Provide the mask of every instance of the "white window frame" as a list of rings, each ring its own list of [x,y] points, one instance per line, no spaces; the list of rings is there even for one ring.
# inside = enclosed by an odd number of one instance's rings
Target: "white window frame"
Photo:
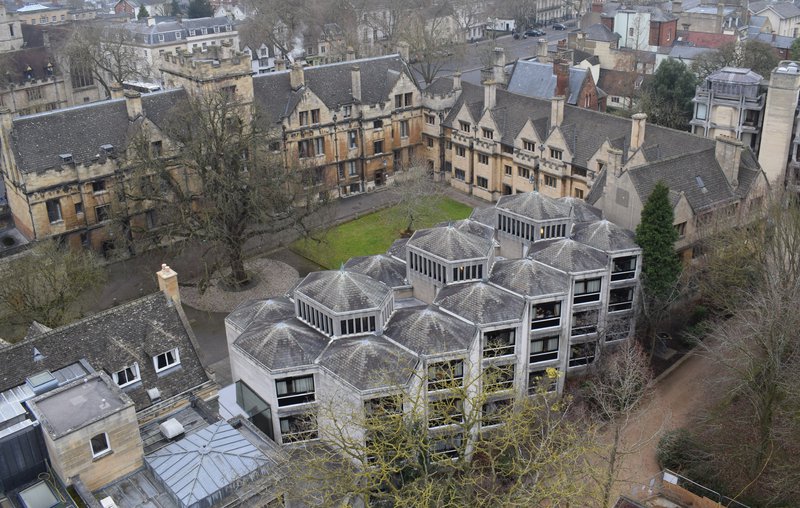
[[[134,362],[132,365],[126,366],[118,371],[113,373],[112,376],[114,381],[120,388],[128,386],[141,381],[141,377],[138,362]],[[127,381],[123,383],[120,383],[120,374],[128,370],[130,369],[134,376],[132,379]]]
[[[170,350],[161,353],[153,357],[153,363],[155,370],[157,373],[165,371],[174,367],[180,364],[180,359],[179,350],[177,347]],[[158,368],[158,359],[160,356],[170,354],[168,353],[172,353],[175,361],[162,368]]]
[[[90,449],[93,459],[96,459],[102,457],[111,453],[112,449],[110,445],[110,441],[106,432],[102,432],[91,437],[89,441]],[[106,446],[105,448],[101,450],[96,452],[94,445],[92,442],[95,438],[102,435],[104,437]]]

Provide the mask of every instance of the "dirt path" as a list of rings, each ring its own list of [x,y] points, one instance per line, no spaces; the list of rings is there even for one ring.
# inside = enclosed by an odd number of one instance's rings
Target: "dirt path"
[[[614,499],[620,494],[629,494],[633,485],[646,485],[660,470],[656,460],[656,447],[661,436],[666,431],[680,427],[687,423],[694,412],[709,403],[705,383],[721,367],[704,353],[692,354],[673,370],[664,376],[656,385],[653,398],[630,422],[624,435],[625,446],[629,448],[635,446],[636,452],[625,456],[619,478],[615,487]]]

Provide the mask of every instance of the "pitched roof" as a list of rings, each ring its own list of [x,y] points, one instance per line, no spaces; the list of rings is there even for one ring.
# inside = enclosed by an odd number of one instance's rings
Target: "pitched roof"
[[[488,281],[517,294],[532,298],[545,295],[566,293],[569,288],[569,277],[564,273],[535,260],[528,258],[497,261],[494,265]]]
[[[635,242],[633,233],[607,220],[601,220],[596,222],[576,224],[570,237],[574,240],[603,251],[609,253],[638,248],[638,246]]]
[[[711,33],[691,31],[678,31],[678,37],[681,42],[694,46],[705,48],[710,48],[717,49],[725,44],[735,42],[737,36],[733,34]]]
[[[490,207],[478,208],[474,208],[470,216],[470,219],[488,226],[494,228],[496,224],[496,209],[495,205]]]
[[[319,358],[318,363],[341,379],[346,381],[358,390],[366,391],[380,388],[397,386],[406,384],[413,374],[417,361],[417,357],[383,337],[375,335],[368,335],[363,337],[353,338],[344,338],[333,340],[330,345]]]
[[[508,91],[530,97],[545,99],[550,99],[555,95],[557,78],[553,71],[553,64],[534,61],[519,60],[514,67],[507,87]],[[577,104],[579,94],[589,72],[585,69],[570,66],[568,84],[569,97],[567,97],[567,103],[573,105]]]
[[[405,248],[409,238],[401,238],[394,241],[387,251],[387,255],[392,256],[399,259],[404,260],[406,259],[406,250]]]
[[[492,241],[488,239],[452,226],[437,227],[416,231],[407,244],[449,261],[482,258],[488,257],[493,247]]]
[[[558,202],[566,204],[570,207],[570,215],[576,223],[587,222],[593,222],[602,219],[602,211],[599,209],[592,206],[582,199],[574,197],[567,196],[556,199]]]
[[[451,227],[490,240],[494,238],[494,228],[491,226],[475,220],[471,218],[455,221],[438,223],[433,227]]]
[[[763,77],[755,72],[748,68],[730,67],[724,67],[711,73],[706,79],[710,81],[743,84],[760,84],[763,79]]]
[[[368,256],[350,258],[344,265],[344,269],[350,271],[360,273],[368,276],[376,280],[383,282],[393,288],[408,286],[409,284],[406,278],[406,267],[405,263],[393,257],[383,254]]]
[[[470,344],[476,333],[474,326],[441,311],[434,306],[397,309],[383,332],[385,336],[414,352],[421,355],[435,355],[468,349]]]
[[[637,89],[641,87],[645,81],[652,79],[651,75],[643,75],[633,72],[606,69],[600,68],[598,82],[597,86],[606,92],[610,95],[625,97],[633,96]]]
[[[789,50],[791,47],[792,43],[795,39],[791,37],[774,34],[762,33],[758,33],[752,35],[748,34],[748,40],[756,40],[767,43],[776,48]]]
[[[530,248],[529,257],[565,272],[572,274],[595,270],[606,269],[608,262],[607,256],[601,251],[569,238],[534,242]]]
[[[256,321],[270,323],[280,321],[291,318],[295,315],[295,308],[293,303],[286,297],[279,297],[270,299],[254,300],[249,300],[244,302],[238,306],[229,314],[225,318],[226,324],[234,327],[241,331],[245,330],[250,324]]]
[[[601,23],[597,23],[587,27],[584,31],[586,40],[606,42],[614,42],[621,38],[621,35],[617,34]]]
[[[539,193],[539,192],[526,193],[502,196],[497,202],[496,207],[499,210],[505,210],[530,219],[540,221],[550,220],[562,218],[568,218],[570,215],[570,204],[562,202]]]
[[[784,2],[780,3],[769,4],[766,8],[756,12],[756,14],[760,14],[766,10],[771,10],[775,12],[781,19],[789,19],[800,16],[800,9],[794,3],[790,2]]]
[[[454,285],[443,288],[436,297],[434,304],[476,324],[481,325],[518,320],[522,318],[525,303],[523,299],[496,287],[483,282],[474,282],[472,283]]]
[[[234,346],[256,360],[270,370],[278,370],[293,367],[312,365],[328,343],[330,339],[295,318],[290,318],[279,322],[272,322],[261,319],[255,320],[234,342]]]
[[[340,313],[345,312],[380,308],[393,291],[389,286],[366,275],[345,270],[316,271],[307,275],[297,286],[294,290],[295,294],[299,293],[332,311]]]
[[[111,375],[135,363],[139,365],[141,382],[125,388],[125,392],[134,402],[138,411],[153,404],[145,391],[158,387],[164,400],[207,382],[208,378],[193,344],[193,335],[180,309],[159,292],[107,310],[25,340],[0,351],[0,392],[24,383],[27,376],[46,370],[54,371],[84,359],[96,370],[104,370]],[[179,349],[180,365],[167,371],[156,373],[152,357],[175,348]],[[42,354],[34,359],[34,349]]]

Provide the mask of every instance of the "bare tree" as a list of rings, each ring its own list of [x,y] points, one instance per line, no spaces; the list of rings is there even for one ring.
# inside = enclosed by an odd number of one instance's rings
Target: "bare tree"
[[[80,25],[75,28],[65,47],[65,55],[71,67],[89,70],[93,76],[103,87],[107,96],[111,97],[111,87],[116,83],[143,78],[147,78],[150,74],[150,69],[143,56],[136,53],[134,35],[129,31],[121,27],[106,28],[96,25]]]
[[[442,183],[434,181],[431,170],[427,167],[427,163],[421,160],[413,160],[410,165],[403,170],[395,173],[393,183],[390,189],[391,193],[397,201],[396,209],[397,213],[390,218],[402,221],[403,232],[411,233],[420,222],[433,214],[445,189]]]
[[[244,43],[253,49],[257,49],[263,43],[275,48],[283,55],[290,55],[294,49],[303,50],[303,32],[308,25],[310,16],[308,3],[304,0],[248,0],[247,6],[251,14],[241,28],[241,36]]]
[[[61,326],[68,323],[80,313],[73,307],[83,292],[100,284],[105,280],[106,273],[99,259],[89,251],[62,248],[54,241],[46,240],[37,244],[32,250],[5,261],[0,266],[0,276],[4,282],[0,286],[0,304],[11,321],[21,324],[29,324],[34,320],[49,327]]]
[[[209,270],[210,275],[223,265],[229,269],[227,282],[237,288],[250,280],[244,268],[244,250],[248,240],[294,228],[301,232],[312,226],[315,214],[326,202],[325,193],[320,197],[316,170],[286,166],[281,150],[274,151],[279,140],[250,108],[237,102],[234,95],[218,92],[190,98],[175,108],[165,129],[170,144],[162,147],[162,141],[153,142],[145,131],[138,135],[131,162],[133,174],[128,177],[125,186],[125,199],[131,215],[143,206],[156,211],[161,227],[139,232],[145,237],[195,241],[207,247],[202,259],[220,259]]]
[[[408,44],[412,67],[426,83],[432,83],[446,65],[459,61],[463,57],[466,47],[465,39],[454,32],[452,10],[447,6],[441,5],[430,7],[419,5],[410,9],[401,28],[401,32],[398,38]]]

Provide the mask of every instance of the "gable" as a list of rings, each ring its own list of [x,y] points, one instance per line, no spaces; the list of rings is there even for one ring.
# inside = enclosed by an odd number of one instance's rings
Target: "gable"
[[[526,122],[523,127],[518,134],[515,139],[515,146],[522,146],[523,140],[533,142],[537,144],[537,145],[543,143],[535,128],[531,119],[529,118]]]

